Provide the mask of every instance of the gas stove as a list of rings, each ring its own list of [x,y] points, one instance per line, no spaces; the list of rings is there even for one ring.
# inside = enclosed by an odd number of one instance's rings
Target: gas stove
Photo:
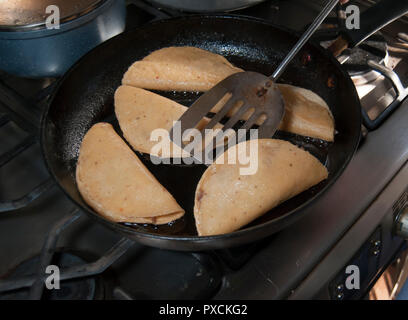
[[[360,56],[358,62],[365,72],[362,77],[358,71],[353,75],[370,128],[362,128],[364,135],[356,154],[338,181],[315,203],[307,208],[307,212],[301,220],[265,240],[242,247],[218,251],[191,253],[167,251],[144,246],[127,239],[92,221],[71,202],[54,183],[47,173],[38,143],[41,114],[58,79],[22,79],[0,72],[0,299],[158,299],[308,299],[312,298],[335,299],[363,299],[380,274],[406,246],[404,240],[395,234],[395,222],[406,207],[408,199],[408,101],[405,97],[408,84],[408,45],[399,38],[397,33],[408,29],[407,20],[402,18],[387,26],[380,34],[383,58],[369,63],[366,58],[373,55],[350,52],[345,61]],[[319,11],[324,1],[271,0],[234,13],[263,18],[300,32]],[[158,7],[144,1],[132,0],[127,5],[127,30],[142,25],[150,21],[189,13]],[[43,287],[43,269],[51,263],[61,267],[61,290],[48,290]],[[345,270],[351,264],[360,268],[361,290],[349,290],[343,286],[347,275]],[[358,1],[359,6],[369,5],[371,1]]]

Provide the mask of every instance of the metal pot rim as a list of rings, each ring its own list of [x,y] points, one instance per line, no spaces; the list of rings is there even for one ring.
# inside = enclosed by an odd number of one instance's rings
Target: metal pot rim
[[[14,32],[31,31],[44,29],[46,28],[46,24],[45,20],[40,22],[37,22],[29,24],[21,25],[0,25],[0,32]],[[60,25],[63,25],[65,23],[71,22],[90,13],[100,7],[104,4],[110,0],[100,0],[93,3],[80,12],[74,13],[61,18],[60,21]]]

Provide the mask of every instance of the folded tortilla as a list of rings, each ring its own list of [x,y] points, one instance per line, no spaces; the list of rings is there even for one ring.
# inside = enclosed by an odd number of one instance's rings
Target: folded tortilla
[[[176,102],[149,91],[131,86],[122,85],[115,91],[115,112],[125,139],[137,151],[162,158],[187,157],[191,156],[171,141],[168,135],[161,141],[155,141],[151,135],[155,129],[161,128],[168,132],[173,127],[173,121],[177,121],[188,108]],[[317,95],[308,90],[288,85],[280,85],[285,101],[285,115],[280,126],[280,130],[318,138],[329,141],[333,141],[334,135],[334,122],[330,112],[324,101]],[[204,118],[197,128],[202,128],[209,120]],[[159,142],[163,145],[169,144],[169,148],[155,148]],[[301,102],[307,100],[313,102]],[[222,127],[217,125],[216,128]]]
[[[198,235],[205,236],[228,233],[239,229],[288,199],[306,190],[328,177],[328,171],[318,160],[309,153],[286,141],[273,139],[259,139],[258,144],[258,167],[254,175],[242,175],[240,169],[247,166],[225,161],[221,164],[213,163],[204,173],[199,182],[196,190],[195,199],[194,213]],[[220,157],[225,157],[228,152],[250,155],[250,141],[244,141],[230,148]]]
[[[177,157],[176,155],[185,157],[189,155],[179,147],[171,141],[168,134],[161,143],[169,145],[169,148],[163,148],[159,150],[154,150],[154,146],[160,141],[155,141],[151,138],[152,132],[156,129],[164,129],[169,132],[173,125],[173,121],[177,121],[185,111],[185,107],[171,100],[146,90],[122,85],[116,90],[114,99],[115,103],[115,113],[124,137],[135,150],[163,158]]]
[[[321,97],[310,90],[286,84],[277,84],[283,98],[285,105],[285,113],[281,123],[278,128],[279,130],[329,141],[334,141],[334,120],[330,110],[327,104]],[[250,110],[242,115],[242,120],[248,120],[252,113]],[[237,112],[239,108],[234,107],[227,114],[230,118]],[[211,111],[215,113],[219,111],[223,104],[221,104],[214,107]],[[261,122],[257,121],[258,126],[262,124],[263,120]]]
[[[168,47],[153,52],[142,60],[134,63],[124,75],[122,83],[126,85],[147,89],[153,89],[169,91],[206,91],[228,76],[244,70],[235,67],[222,56],[208,51],[193,47]],[[334,141],[335,126],[333,117],[327,104],[320,96],[309,90],[285,84],[278,84],[285,103],[285,115],[278,130],[330,141]],[[182,105],[173,106],[173,117],[177,113],[181,115]],[[219,111],[221,104],[212,109],[213,113]],[[234,108],[228,113],[229,117],[236,112]],[[243,115],[243,120],[247,120],[250,113]],[[170,120],[178,120],[174,118]]]
[[[145,153],[161,158],[167,158],[190,157],[190,154],[171,141],[168,133],[173,126],[173,121],[177,121],[187,109],[187,108],[167,98],[146,90],[130,86],[122,85],[115,91],[115,112],[121,129],[125,138],[134,149],[140,152]],[[162,129],[166,132],[166,136],[159,135],[153,138],[152,133],[157,129]],[[204,118],[196,127],[201,130],[210,119]],[[215,129],[221,126],[216,124]],[[163,147],[169,144],[169,148]]]
[[[277,84],[282,94],[285,105],[285,115],[279,127],[279,130],[283,131],[320,139],[325,140],[330,142],[334,141],[335,125],[333,116],[326,102],[317,94],[310,90],[286,84]]]
[[[85,201],[98,213],[111,221],[118,222],[164,224],[184,216],[184,211],[169,192],[162,186],[108,123],[97,123],[87,132],[82,142],[76,170],[76,179],[78,188]]]
[[[173,90],[180,91],[207,91],[219,82],[232,74],[244,71],[241,69],[233,66],[227,59],[220,55],[195,47],[168,47],[153,52],[143,59],[132,64],[125,74],[122,80],[122,84],[148,89],[169,91]]]

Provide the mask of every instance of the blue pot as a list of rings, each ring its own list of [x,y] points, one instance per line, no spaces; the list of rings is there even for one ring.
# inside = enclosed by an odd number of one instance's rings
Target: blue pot
[[[63,74],[83,55],[102,42],[120,33],[125,29],[126,11],[125,0],[106,0],[89,12],[72,20],[61,22],[60,29],[47,29],[44,25],[38,29],[10,28],[5,31],[0,31],[0,69],[18,76],[34,78],[41,77],[57,77]]]

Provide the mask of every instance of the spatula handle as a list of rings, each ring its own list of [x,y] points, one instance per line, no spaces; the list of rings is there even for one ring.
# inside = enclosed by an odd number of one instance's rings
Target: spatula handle
[[[293,58],[299,51],[309,39],[317,29],[332,10],[337,4],[339,0],[329,0],[323,10],[320,13],[291,50],[285,58],[270,77],[274,81],[279,78]]]
[[[400,17],[408,12],[408,0],[381,0],[360,14],[360,29],[344,30],[344,35],[351,47],[356,46],[376,32],[396,19]]]

